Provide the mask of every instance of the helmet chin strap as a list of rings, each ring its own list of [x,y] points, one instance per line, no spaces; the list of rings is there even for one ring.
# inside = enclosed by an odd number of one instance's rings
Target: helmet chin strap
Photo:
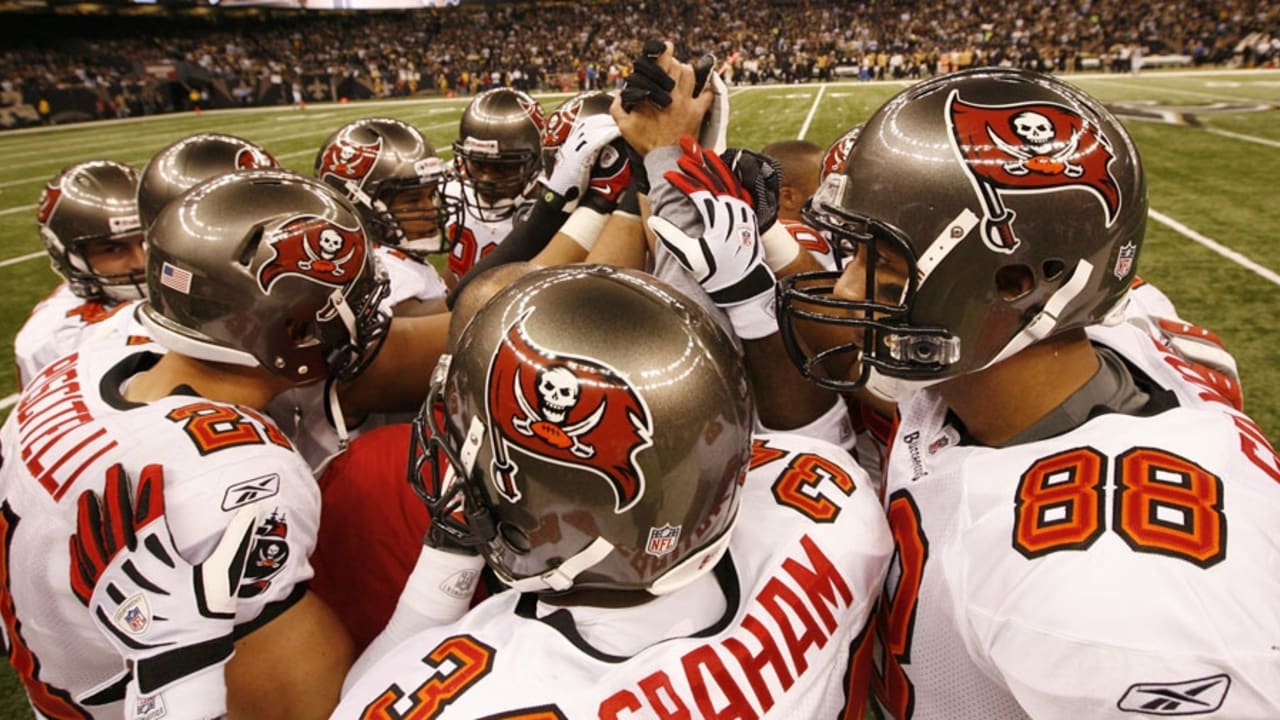
[[[573,587],[575,578],[581,573],[597,564],[613,551],[614,546],[602,537],[597,536],[589,545],[559,565],[539,575],[517,579],[506,578],[499,574],[499,578],[511,588],[519,592],[564,591]]]
[[[1093,265],[1082,257],[1072,273],[1070,279],[1049,298],[1044,307],[1018,334],[1014,336],[998,355],[980,369],[984,369],[1004,360],[1052,334],[1057,328],[1062,312],[1086,287],[1093,271]]]

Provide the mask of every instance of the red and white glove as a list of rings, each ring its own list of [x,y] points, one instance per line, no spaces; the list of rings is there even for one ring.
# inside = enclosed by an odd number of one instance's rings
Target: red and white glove
[[[607,114],[600,114],[578,119],[564,142],[557,150],[554,166],[546,178],[540,180],[546,189],[563,199],[563,210],[570,211],[576,207],[589,186],[593,167],[602,150],[621,135],[619,129],[613,118]]]
[[[664,177],[692,203],[700,216],[702,227],[699,237],[693,237],[659,214],[649,217],[648,224],[663,244],[727,315],[739,337],[748,340],[763,338],[778,331],[774,307],[775,277],[766,263],[751,197],[736,176],[715,152],[703,148],[688,134],[681,138],[683,154],[677,161],[678,170],[664,172]]]
[[[125,717],[130,720],[158,717],[157,711],[172,720],[202,720],[226,715],[226,689],[223,667],[234,654],[233,636],[237,591],[247,563],[249,546],[257,520],[256,504],[238,509],[214,551],[202,563],[191,563],[178,552],[165,516],[163,469],[159,464],[144,467],[134,500],[124,468],[118,463],[108,470],[103,495],[87,490],[78,499],[77,529],[69,540],[71,588],[78,599],[88,607],[98,628],[124,660],[130,677],[126,689]]]

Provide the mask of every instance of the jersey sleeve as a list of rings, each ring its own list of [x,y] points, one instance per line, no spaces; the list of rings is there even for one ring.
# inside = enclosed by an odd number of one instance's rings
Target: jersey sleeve
[[[166,509],[171,530],[180,552],[191,562],[200,562],[211,553],[236,510],[256,502],[259,516],[250,546],[246,570],[238,591],[237,620],[238,633],[243,633],[269,621],[301,598],[313,573],[309,559],[315,547],[320,518],[320,493],[306,463],[291,449],[268,444],[249,449],[239,448],[206,456],[197,476],[183,476],[181,482],[171,483],[170,467],[166,467]]]

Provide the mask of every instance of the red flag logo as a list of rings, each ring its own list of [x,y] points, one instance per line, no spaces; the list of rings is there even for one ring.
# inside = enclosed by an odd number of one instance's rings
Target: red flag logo
[[[518,104],[523,110],[528,118],[535,126],[540,134],[546,126],[546,119],[544,111],[540,104],[535,100],[529,96],[523,93],[517,93],[516,99]]]
[[[547,118],[542,138],[542,145],[544,149],[552,149],[560,147],[566,141],[574,123],[580,114],[583,104],[582,97],[577,97],[566,103]]]
[[[964,102],[954,90],[948,99],[948,120],[956,148],[974,182],[985,211],[984,239],[993,250],[1011,253],[1019,244],[1011,225],[1015,213],[1004,206],[1000,195],[1005,192],[1024,193],[1053,192],[1066,189],[1082,189],[1094,195],[1104,208],[1107,226],[1117,218],[1121,202],[1120,190],[1109,168],[1115,156],[1109,142],[1096,123],[1068,107],[1052,103],[1038,102],[998,106],[978,105]]]
[[[37,205],[36,216],[37,222],[42,225],[48,222],[62,194],[61,181],[61,176],[48,183],[43,190]]]
[[[262,168],[277,168],[279,166],[275,159],[268,153],[259,149],[250,147],[239,149],[236,156],[235,161],[237,168],[242,170]]]
[[[540,347],[527,336],[525,321],[534,310],[528,310],[512,324],[490,362],[487,391],[490,437],[494,453],[493,470],[496,489],[511,502],[522,497],[515,481],[519,469],[509,450],[515,449],[551,462],[591,472],[608,482],[616,495],[615,512],[622,513],[634,505],[644,493],[644,476],[635,459],[640,451],[652,445],[652,418],[646,404],[629,382],[614,369],[594,359],[557,353]]]
[[[322,158],[319,175],[322,179],[328,176],[332,176],[345,180],[354,180],[359,186],[363,183],[372,169],[382,149],[382,138],[378,136],[372,144],[362,144],[354,141],[344,132],[326,149]]]
[[[365,262],[366,242],[359,228],[347,228],[317,216],[299,216],[289,220],[268,234],[265,240],[271,247],[275,255],[258,270],[258,282],[264,292],[269,292],[274,282],[285,275],[300,275],[321,283],[335,287],[341,287],[358,277]]]
[[[819,178],[824,179],[830,175],[842,173],[847,163],[848,157],[861,133],[863,127],[860,123],[848,131],[831,146],[824,155]]]

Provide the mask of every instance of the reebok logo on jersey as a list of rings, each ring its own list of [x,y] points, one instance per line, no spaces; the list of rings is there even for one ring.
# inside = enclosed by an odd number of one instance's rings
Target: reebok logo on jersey
[[[1213,712],[1221,707],[1230,685],[1230,677],[1224,673],[1188,681],[1169,683],[1145,683],[1132,685],[1117,704],[1121,711],[1167,716],[1195,715]]]
[[[279,476],[275,473],[234,484],[226,490],[221,507],[225,512],[277,495],[279,491]]]

